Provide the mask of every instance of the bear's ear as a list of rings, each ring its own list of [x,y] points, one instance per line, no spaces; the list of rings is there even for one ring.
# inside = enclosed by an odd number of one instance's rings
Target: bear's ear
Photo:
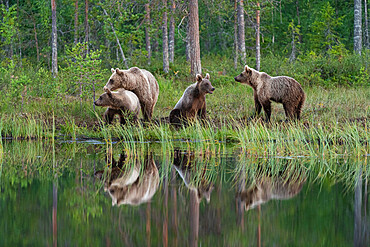
[[[106,87],[106,92],[108,96],[112,96],[112,95],[111,91],[107,88]]]
[[[203,79],[201,75],[199,74],[197,74],[196,77],[197,82],[201,82]]]
[[[111,72],[114,73],[115,71],[115,69],[111,68]]]
[[[209,80],[210,78],[210,76],[208,72],[205,77],[205,79]]]
[[[249,65],[245,65],[245,72],[249,72],[250,70],[248,66]]]
[[[121,75],[123,72],[118,68],[116,68],[115,72],[119,75]]]

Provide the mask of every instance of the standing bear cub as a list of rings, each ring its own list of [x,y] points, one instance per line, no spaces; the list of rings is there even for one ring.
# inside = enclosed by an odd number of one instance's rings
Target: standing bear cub
[[[103,116],[106,123],[111,124],[113,120],[115,115],[118,114],[120,119],[121,124],[126,124],[126,119],[130,119],[137,122],[138,115],[140,111],[140,103],[138,98],[133,92],[122,89],[117,90],[117,92],[111,92],[108,88],[107,91],[100,96],[94,103],[95,105],[104,107],[108,107]]]
[[[158,98],[159,92],[159,87],[157,82],[154,76],[148,71],[144,69],[140,69],[136,67],[133,67],[128,70],[112,69],[111,68],[112,74],[104,88],[105,91],[110,90],[112,91],[121,88],[131,91],[136,94],[139,99],[141,106],[144,118],[145,121],[151,120],[154,109],[156,103]]]
[[[194,120],[198,115],[202,119],[206,119],[206,102],[205,97],[207,93],[212,94],[215,89],[211,84],[210,80],[210,76],[208,72],[204,78],[198,73],[196,77],[197,82],[187,87],[182,96],[173,109],[170,113],[169,119],[171,124],[180,125],[188,121]]]
[[[271,114],[271,100],[278,103],[282,103],[285,111],[286,117],[289,119],[300,119],[301,110],[305,100],[305,94],[300,84],[293,78],[285,76],[272,77],[265,73],[249,68],[246,64],[244,71],[239,75],[234,78],[237,81],[252,87],[254,92],[255,114],[256,116],[260,113],[262,108],[264,109],[266,116],[266,120],[269,121]]]

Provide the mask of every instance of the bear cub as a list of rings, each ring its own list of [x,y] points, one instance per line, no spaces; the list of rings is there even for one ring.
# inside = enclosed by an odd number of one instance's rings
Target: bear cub
[[[108,90],[113,91],[120,88],[131,91],[136,94],[139,99],[141,105],[141,109],[143,113],[144,120],[148,121],[151,120],[156,102],[157,102],[159,93],[159,86],[157,81],[153,75],[148,71],[144,69],[140,69],[136,67],[133,67],[128,70],[111,69],[112,74],[108,81],[104,87],[104,91]]]
[[[254,93],[255,113],[253,117],[260,114],[262,107],[266,115],[266,121],[270,121],[271,111],[271,100],[275,102],[283,104],[286,116],[289,119],[300,119],[301,110],[306,98],[305,94],[300,84],[293,78],[285,76],[272,77],[265,73],[249,68],[246,64],[244,71],[233,79],[238,82],[249,85],[253,88]]]
[[[99,97],[94,103],[97,106],[108,107],[103,116],[106,123],[111,124],[113,120],[115,115],[118,114],[120,119],[120,124],[126,124],[126,119],[129,119],[133,121],[137,121],[140,110],[141,109],[139,100],[137,96],[133,92],[122,89],[117,90],[116,92],[111,92],[109,89]]]
[[[174,108],[170,113],[169,119],[171,124],[178,126],[182,124],[187,124],[188,121],[194,120],[197,116],[201,119],[206,119],[206,97],[205,99],[207,93],[212,94],[215,89],[209,80],[211,76],[207,73],[204,78],[198,73],[196,77],[197,82],[187,87],[182,96],[177,103]]]

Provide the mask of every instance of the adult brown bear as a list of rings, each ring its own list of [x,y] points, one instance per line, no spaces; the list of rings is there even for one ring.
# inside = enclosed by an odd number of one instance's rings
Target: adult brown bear
[[[121,88],[131,91],[136,94],[139,99],[144,118],[147,121],[151,119],[152,117],[155,105],[158,99],[159,91],[159,86],[154,76],[148,71],[144,69],[140,69],[136,67],[133,67],[128,70],[112,69],[111,68],[112,74],[104,88],[105,92],[109,89],[111,91]]]
[[[266,116],[266,120],[269,121],[271,114],[271,100],[278,103],[282,103],[285,111],[286,117],[289,119],[300,119],[301,110],[306,98],[305,94],[300,84],[293,78],[285,76],[272,77],[265,73],[249,68],[246,64],[244,71],[239,75],[234,78],[237,81],[252,87],[254,92],[255,112],[255,116],[259,114],[262,108],[264,109]]]

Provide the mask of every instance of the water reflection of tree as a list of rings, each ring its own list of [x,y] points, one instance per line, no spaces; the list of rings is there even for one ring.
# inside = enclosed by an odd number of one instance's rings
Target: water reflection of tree
[[[355,188],[354,203],[354,246],[369,246],[370,243],[369,238],[369,231],[368,229],[369,225],[369,221],[367,218],[367,179],[364,179],[364,176],[362,167],[361,165],[357,175],[357,180]],[[364,180],[365,184],[363,187],[363,181]],[[362,192],[364,188],[364,193]]]
[[[179,177],[189,192],[189,246],[198,246],[199,232],[200,223],[199,221],[200,207],[200,203],[204,198],[207,203],[209,203],[211,198],[211,194],[214,188],[214,184],[212,181],[212,174],[206,174],[210,171],[209,166],[213,166],[215,163],[211,163],[209,157],[199,156],[198,157],[193,153],[184,152],[180,150],[174,150],[173,171],[174,173],[175,169]],[[210,224],[208,227],[212,227]]]

